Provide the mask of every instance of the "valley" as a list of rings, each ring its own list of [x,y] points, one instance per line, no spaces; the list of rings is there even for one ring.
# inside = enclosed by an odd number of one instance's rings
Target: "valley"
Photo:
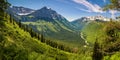
[[[14,18],[16,18],[19,20],[19,18],[17,18],[18,16],[20,17],[20,21],[24,24],[29,26],[29,27],[33,28],[34,31],[40,34],[42,34],[47,38],[53,40],[58,40],[62,42],[64,41],[64,42],[68,43],[72,43],[74,42],[73,46],[74,44],[75,46],[75,44],[79,46],[79,47],[85,44],[84,40],[81,39],[80,35],[79,30],[75,30],[74,27],[75,29],[74,25],[73,25],[65,18],[59,14],[55,11],[50,8],[49,10],[47,7],[44,7],[40,9],[35,11],[35,12],[32,13],[27,15],[19,15],[16,17]],[[14,9],[19,9],[20,10],[16,10],[17,11],[21,10],[21,7],[14,8],[16,7],[14,6],[10,11],[12,12],[11,10],[13,10],[14,12]],[[25,11],[27,10],[25,9],[24,9]],[[31,16],[33,17],[28,17]]]
[[[54,1],[48,0],[37,0],[35,1],[31,0],[27,1],[27,0],[22,1],[16,0],[0,0],[0,60],[120,60],[120,16],[119,11],[120,5],[118,0],[100,0],[96,1],[88,0],[69,0],[71,1],[65,0],[52,0]]]

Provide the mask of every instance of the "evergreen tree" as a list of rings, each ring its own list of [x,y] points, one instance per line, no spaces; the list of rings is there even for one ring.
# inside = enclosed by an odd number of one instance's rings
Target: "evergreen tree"
[[[119,45],[120,41],[119,38],[120,40],[120,34],[119,36],[120,30],[120,26],[119,28],[120,24],[119,22],[115,22],[111,21],[112,22],[108,22],[104,29],[106,36],[104,41],[103,39],[103,48],[102,49],[104,50],[104,54],[107,55],[114,54],[112,53],[116,52],[120,50],[120,46],[119,48],[120,44]]]
[[[102,60],[103,58],[103,54],[100,46],[97,39],[96,40],[94,46],[93,54],[92,59],[95,60]]]
[[[43,34],[41,34],[41,42],[43,42],[44,44],[45,40]]]
[[[105,6],[104,9],[105,10],[110,10],[108,9],[112,10],[116,10],[120,11],[120,0],[110,0],[111,3]]]
[[[1,12],[0,16],[1,14],[4,18],[4,10],[8,8],[10,5],[7,1],[8,0],[0,0],[0,14]]]
[[[22,27],[21,20],[19,20],[19,27],[21,28]]]
[[[14,26],[15,22],[14,24],[15,21],[10,13],[9,17],[10,15],[10,24],[11,22]]]
[[[40,39],[40,35],[38,33],[37,37],[39,41]]]

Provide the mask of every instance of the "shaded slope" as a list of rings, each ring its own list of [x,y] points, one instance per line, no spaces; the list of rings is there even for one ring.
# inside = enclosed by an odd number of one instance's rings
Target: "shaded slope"
[[[59,14],[55,11],[50,8],[50,9],[46,7],[44,7],[40,9],[35,11],[36,12],[34,12],[30,14],[25,16],[21,16],[21,19],[22,23],[28,25],[28,26],[33,28],[33,30],[39,33],[44,33],[44,34],[47,38],[59,40],[63,41],[61,40],[66,40],[71,42],[72,41],[78,42],[79,40],[79,44],[84,45],[84,40],[80,39],[82,38],[80,37],[78,32],[75,31],[77,30],[75,30],[73,25],[68,21],[67,20],[67,19],[63,17],[63,16]]]
[[[23,22],[23,24],[26,24],[33,28],[36,32],[43,33],[45,34],[43,35],[47,37],[45,38],[50,38],[64,41],[64,40],[78,42],[79,40],[79,44],[82,44],[80,45],[84,44],[84,42],[79,35],[78,32],[75,32],[69,29],[62,24],[58,21],[56,19],[55,23],[51,22],[49,22],[42,20],[43,21],[33,22]],[[43,31],[42,32],[42,30],[43,30]]]
[[[101,29],[105,26],[103,24],[105,23],[93,21],[91,22],[82,29],[82,33],[83,33],[85,37],[88,42],[94,44],[94,43],[96,39],[97,38],[101,37],[102,34],[103,36],[103,31]]]
[[[35,11],[35,10],[28,8],[27,8],[20,6],[21,7],[15,6],[13,6],[10,8],[7,9],[10,10],[19,15],[26,15],[30,14]]]
[[[26,32],[20,28],[19,27],[13,20],[12,22],[9,20],[10,18],[8,15],[7,18],[1,20],[0,23],[0,60],[57,60],[55,59],[60,60],[68,60],[73,58],[76,56],[73,54],[71,54],[67,52],[62,51],[58,49],[53,48],[47,45],[42,43],[36,39],[31,37],[29,33],[27,32]]]

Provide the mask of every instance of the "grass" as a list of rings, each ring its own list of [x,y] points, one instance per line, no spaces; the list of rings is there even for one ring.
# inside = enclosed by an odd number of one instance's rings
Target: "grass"
[[[103,34],[104,35],[102,30],[100,29],[103,29],[104,24],[100,22],[96,22],[94,21],[92,22],[87,25],[82,29],[82,33],[86,34],[85,35],[86,40],[90,43],[93,44],[94,44],[95,40],[100,37],[102,38]]]
[[[68,43],[68,45],[73,46],[77,45],[76,46],[76,47],[81,46],[85,45],[84,44],[84,40],[81,39],[80,35],[76,32],[73,31],[69,29],[61,23],[59,21],[55,20],[56,23],[52,22],[49,22],[44,20],[40,20],[36,22],[24,22],[22,23],[28,25],[34,29],[35,32],[36,30],[39,34],[43,29],[44,34],[46,37],[48,39],[61,42],[65,42],[65,44]]]
[[[0,60],[77,60],[81,59],[80,55],[79,54],[71,53],[60,50],[56,48],[50,47],[52,46],[46,45],[47,44],[41,42],[35,38],[32,38],[30,34],[29,33],[25,31],[20,28],[19,27],[16,23],[17,22],[11,23],[9,17],[8,15],[8,18],[2,19],[0,22],[1,23],[3,24],[0,24]],[[84,59],[86,59],[85,57]]]
[[[74,47],[78,45],[78,51],[77,53],[72,53],[66,52],[62,50],[60,50],[56,48],[54,48],[50,46],[45,43],[40,42],[40,41],[35,38],[31,37],[30,33],[27,32],[22,29],[17,25],[15,21],[14,22],[10,22],[10,19],[9,14],[6,18],[2,18],[0,17],[1,21],[0,19],[0,60],[92,60],[93,46],[89,47],[89,46],[85,48],[80,46],[79,47],[79,43],[82,42],[77,40],[75,42],[73,37],[73,40],[69,40],[69,41],[62,39],[62,43],[60,40],[55,40],[51,38],[48,39],[55,41],[56,41],[62,44],[68,45],[72,47]],[[102,39],[104,35],[103,30],[100,29],[103,29],[105,24],[103,23],[93,22],[91,23],[82,30],[82,32],[86,35],[86,39],[89,43],[93,44],[96,39],[96,38],[100,38],[100,40]],[[110,56],[104,56],[104,59],[102,60],[119,60],[119,57],[120,53],[118,52],[116,52],[116,53]],[[52,31],[56,32],[55,31],[51,29],[55,29],[53,24],[48,22],[48,26],[51,26],[49,27]],[[64,33],[65,32],[69,33],[65,35],[69,35],[73,33],[72,32],[70,33],[65,30],[63,30],[59,33],[63,34],[63,36],[65,36]],[[40,25],[42,25],[38,23],[28,22],[24,23],[27,24]],[[60,38],[64,38],[65,37],[59,37],[59,35],[56,35]],[[43,20],[44,25],[46,25],[46,22],[45,24]],[[72,39],[71,37],[67,37],[67,38],[71,38]],[[76,50],[77,50],[77,49],[73,49]],[[48,29],[47,27],[46,29]],[[56,37],[55,35],[54,37]]]

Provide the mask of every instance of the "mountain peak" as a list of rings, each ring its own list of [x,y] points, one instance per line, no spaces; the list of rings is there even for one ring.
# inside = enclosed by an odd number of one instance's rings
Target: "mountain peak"
[[[65,19],[62,15],[58,14],[55,10],[52,10],[52,9],[45,6],[44,7],[38,10],[31,14],[29,14],[35,17],[37,17],[37,19],[42,19],[51,21],[54,20],[64,20]]]
[[[13,12],[19,15],[26,15],[30,14],[35,11],[35,10],[28,8],[26,8],[22,6],[12,6],[11,9]]]
[[[49,11],[50,12],[54,11],[56,14],[56,11],[55,11],[50,8],[46,6],[45,6],[40,9],[39,10]]]
[[[110,21],[110,19],[101,15],[98,15],[94,16],[82,17],[78,19],[77,19],[74,21],[72,22],[79,22],[77,21],[81,22],[92,21]]]
[[[32,21],[41,20],[51,21],[56,20],[66,20],[63,16],[59,14],[54,10],[50,8],[49,8],[46,6],[45,6],[38,10],[35,10],[27,8],[20,6],[14,6],[10,8],[10,10],[18,15],[22,15],[22,18],[25,18],[24,15],[27,16],[34,16],[31,18],[26,17],[26,19],[28,19]]]
[[[46,6],[45,6],[40,9],[52,10],[52,9]]]
[[[46,6],[43,7],[43,8],[40,9],[48,9],[48,7]]]
[[[12,6],[12,8],[25,8],[22,6]]]

